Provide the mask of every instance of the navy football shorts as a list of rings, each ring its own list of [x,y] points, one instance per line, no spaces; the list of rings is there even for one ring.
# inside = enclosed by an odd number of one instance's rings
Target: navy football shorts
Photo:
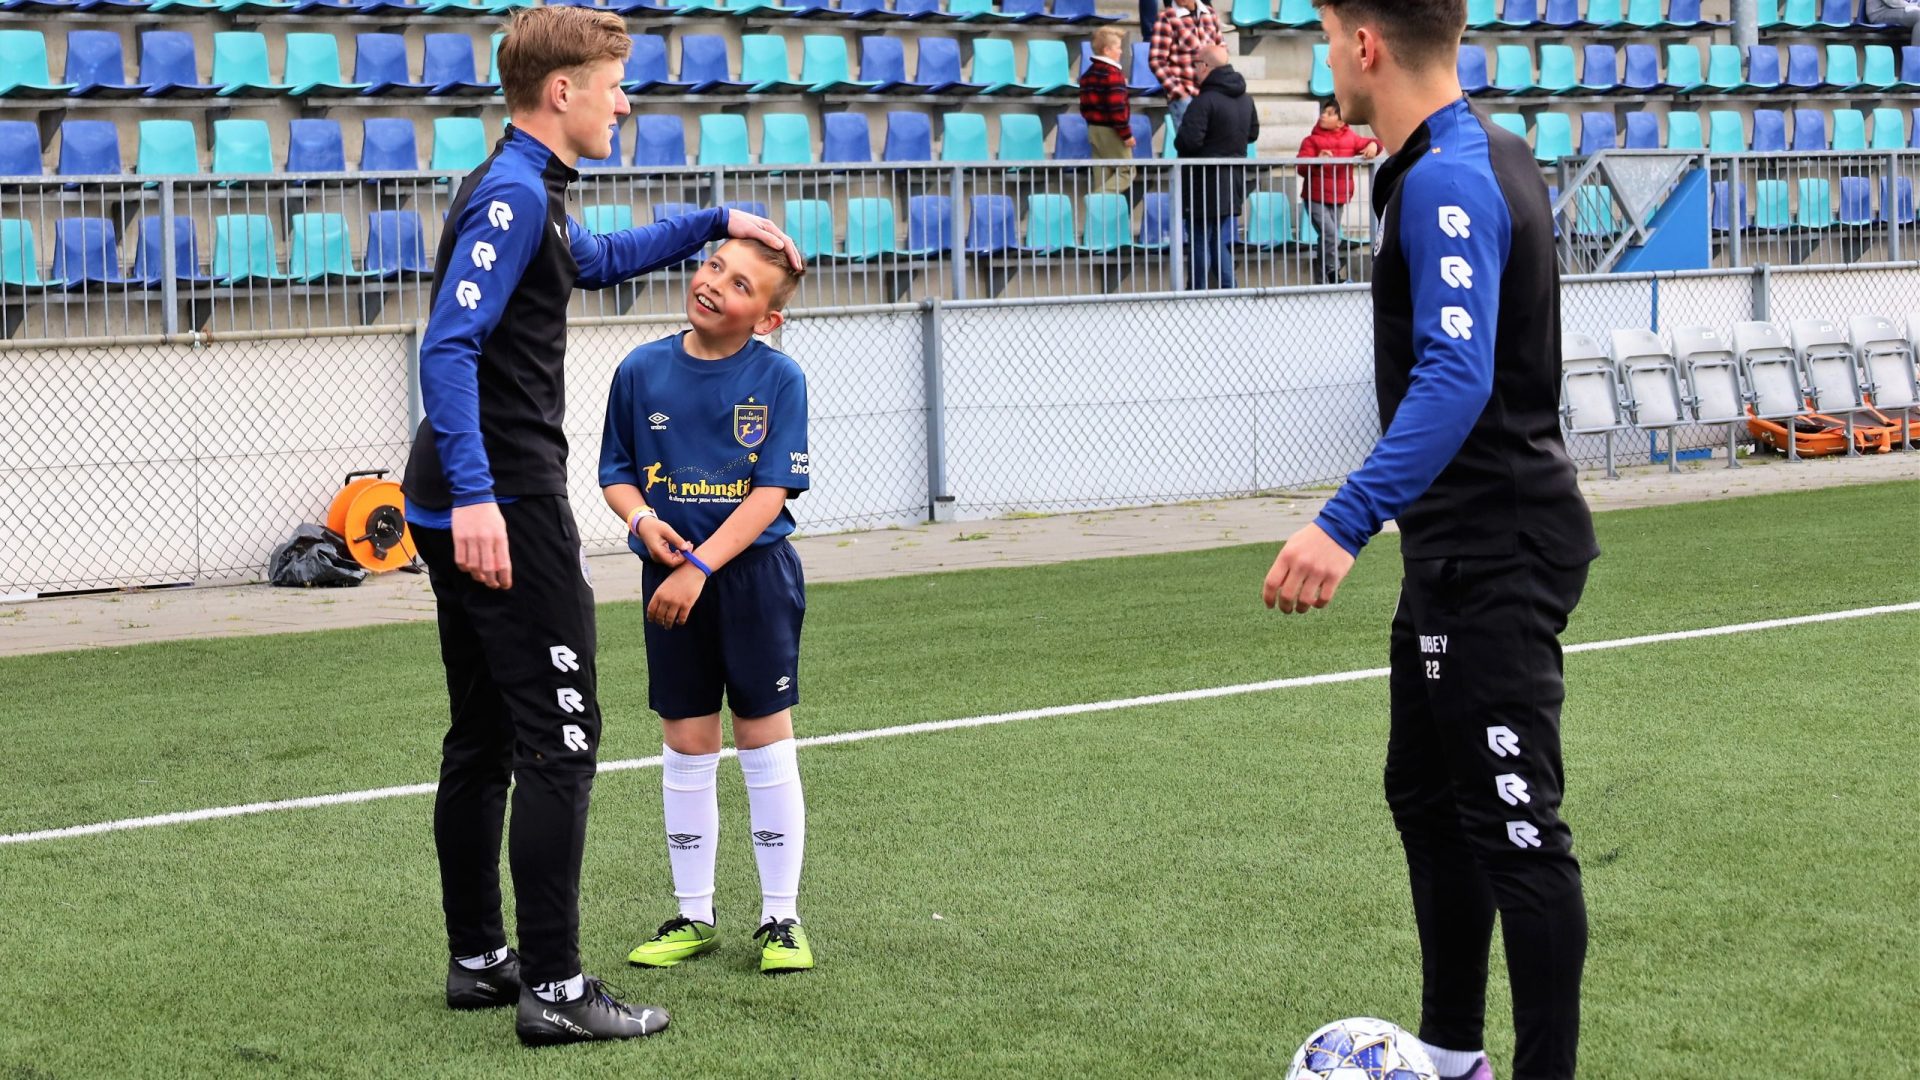
[[[645,627],[650,707],[665,719],[681,719],[719,713],[723,695],[735,717],[758,718],[792,707],[799,701],[798,649],[805,609],[804,581],[800,559],[790,543],[785,540],[747,550],[712,574],[684,625],[668,630],[648,621]],[[655,591],[673,570],[647,559],[643,575],[643,597],[649,604]]]

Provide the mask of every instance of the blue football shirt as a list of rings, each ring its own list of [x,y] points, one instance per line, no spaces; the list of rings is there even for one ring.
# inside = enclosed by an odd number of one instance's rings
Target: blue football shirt
[[[690,357],[679,334],[637,347],[618,365],[610,392],[599,467],[600,485],[631,484],[641,489],[648,505],[679,534],[697,546],[711,536],[755,486],[780,487],[792,495],[809,487],[806,386],[803,372],[791,357],[755,339],[732,356],[718,361]],[[791,513],[785,509],[754,543],[755,548],[776,542],[795,530]],[[628,535],[629,548],[645,557],[644,547],[636,536]]]

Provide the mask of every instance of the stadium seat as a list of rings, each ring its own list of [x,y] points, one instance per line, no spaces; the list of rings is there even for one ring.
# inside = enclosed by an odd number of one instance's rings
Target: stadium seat
[[[1626,421],[1640,431],[1669,431],[1690,421],[1679,367],[1658,334],[1646,329],[1614,329],[1610,334],[1610,353],[1621,389]],[[1672,453],[1668,457],[1669,472],[1678,470]]]
[[[1854,26],[1856,0],[1823,0],[1818,21],[1819,26],[1832,29],[1850,29]]]
[[[872,92],[874,83],[853,79],[851,71],[846,39],[838,34],[828,35],[806,35],[803,39],[803,51],[800,81],[809,84],[810,92],[820,94],[832,93],[839,94]]]
[[[225,286],[240,286],[263,282],[288,281],[290,276],[278,271],[276,251],[277,242],[271,218],[261,214],[237,214],[215,216],[215,245],[211,274]]]
[[[427,94],[434,88],[428,83],[411,81],[405,36],[392,33],[363,33],[356,36],[354,82],[366,85],[363,93],[375,96],[389,94]]]
[[[1660,91],[1663,87],[1660,77],[1658,50],[1652,44],[1629,44],[1624,48],[1625,70],[1619,89],[1634,93],[1651,93]],[[1693,54],[1697,63],[1698,53]]]
[[[487,159],[489,151],[484,121],[477,117],[438,116],[433,119],[433,143],[428,168],[433,171],[453,175],[462,175],[474,169]]]
[[[1134,246],[1146,250],[1163,251],[1171,246],[1173,215],[1171,194],[1164,192],[1150,192],[1144,198],[1141,225]]]
[[[951,198],[945,195],[916,195],[909,198],[908,214],[907,245],[902,254],[919,257],[944,255],[951,252],[954,247],[952,222],[953,206]]]
[[[1703,27],[1717,27],[1727,25],[1723,22],[1702,18],[1702,0],[1670,0],[1666,17],[1663,23],[1650,25],[1687,29]]]
[[[842,112],[823,114],[823,145],[821,161],[828,163],[871,163],[873,159],[870,126],[865,115],[860,113]]]
[[[1154,155],[1154,132],[1152,120],[1142,112],[1135,111],[1130,114],[1130,129],[1134,140],[1133,155],[1134,159],[1152,159]]]
[[[1603,434],[1609,436],[1625,428],[1616,371],[1607,353],[1587,334],[1567,333],[1562,336],[1561,411],[1563,424],[1568,434]]]
[[[1872,133],[1871,150],[1899,150],[1907,147],[1907,134],[1905,117],[1899,108],[1882,107],[1872,110]]]
[[[1563,113],[1543,112],[1536,119],[1536,135],[1535,158],[1543,162],[1550,162],[1573,155],[1574,147],[1570,115]]]
[[[1882,44],[1870,44],[1864,48],[1864,63],[1860,78],[1860,85],[1864,88],[1886,91],[1902,89],[1898,74],[1893,50],[1890,46]]]
[[[1065,43],[1057,40],[1029,39],[1026,46],[1026,73],[1020,84],[1037,95],[1048,95],[1065,92],[1077,92],[1077,84],[1070,66],[1069,54]]]
[[[692,93],[741,93],[753,88],[751,83],[733,79],[729,62],[726,39],[720,35],[704,34],[692,34],[681,37],[680,71],[679,80]]]
[[[1493,89],[1511,96],[1524,96],[1539,93],[1540,89],[1535,80],[1534,62],[1532,50],[1524,45],[1501,45],[1496,47],[1495,70]]]
[[[1673,354],[1682,374],[1695,421],[1702,424],[1729,424],[1729,444],[1734,441],[1746,415],[1746,402],[1740,367],[1732,351],[1718,332],[1705,327],[1684,326],[1672,328]],[[1730,448],[1729,466],[1735,462]]]
[[[367,269],[384,280],[428,277],[433,272],[432,260],[426,249],[422,224],[418,212],[410,210],[372,211],[369,217],[365,263]]]
[[[973,43],[969,80],[982,88],[979,93],[993,95],[1030,93],[1030,88],[1021,85],[1017,73],[1012,41],[1004,38],[976,38]]]
[[[1705,87],[1722,93],[1737,92],[1747,88],[1747,84],[1739,47],[1734,45],[1711,45],[1709,49],[1709,59]],[[1774,47],[1770,46],[1757,46],[1753,49],[1756,54]],[[1670,64],[1669,82],[1674,81]]]
[[[289,33],[284,36],[285,51],[284,81],[292,87],[290,94],[296,97],[340,97],[357,96],[370,87],[370,83],[346,81],[342,73],[337,40],[332,33]]]
[[[895,0],[893,13],[894,17],[920,23],[939,23],[955,21],[956,17],[949,13],[942,7],[941,0]]]
[[[1845,333],[1836,323],[1825,319],[1793,320],[1789,327],[1794,350],[1798,354],[1809,392],[1810,403],[1815,411],[1835,416],[1842,416],[1864,408],[1867,404],[1854,353]]]
[[[1825,111],[1818,109],[1796,109],[1793,114],[1794,126],[1791,147],[1795,152],[1825,151],[1830,148],[1827,137]]]
[[[343,135],[337,120],[297,118],[289,121],[289,135],[286,171],[290,173],[337,173],[346,171]]]
[[[1324,99],[1332,96],[1334,92],[1333,76],[1328,62],[1329,46],[1325,43],[1312,45],[1312,64],[1309,85],[1309,93],[1314,97]],[[1485,56],[1481,52],[1481,86],[1485,85],[1484,72]],[[1462,48],[1462,63],[1465,63],[1466,49]],[[1463,87],[1467,83],[1463,77]]]
[[[979,113],[947,113],[942,116],[942,143],[940,161],[983,162],[993,160],[988,148],[986,118]]]
[[[359,167],[361,171],[411,171],[419,169],[419,159],[413,122],[403,117],[367,118],[363,123],[362,157]]]
[[[968,22],[987,22],[1014,21],[1019,16],[1005,14],[994,9],[994,0],[949,0],[947,13]]]
[[[1580,186],[1576,194],[1576,233],[1591,237],[1611,237],[1620,233],[1622,225],[1617,212],[1612,188],[1607,185],[1595,185],[1589,184]]]
[[[1588,156],[1607,150],[1617,149],[1618,135],[1614,114],[1610,112],[1584,112],[1581,117],[1581,136],[1579,155]]]
[[[1783,89],[1781,49],[1770,45],[1762,45],[1749,48],[1747,56],[1747,71],[1744,85],[1734,87],[1739,89],[1767,91]]]
[[[620,203],[616,204],[593,204],[583,205],[581,215],[581,225],[594,235],[604,235],[634,228],[634,213],[631,205]]]
[[[214,34],[212,83],[219,86],[218,95],[224,97],[253,97],[286,95],[293,87],[276,81],[270,75],[266,37],[260,32],[222,31]]]
[[[251,119],[222,119],[213,121],[212,173],[223,175],[246,174],[264,174],[274,172],[271,135],[266,121]]]
[[[806,114],[794,113],[764,113],[762,117],[762,134],[760,160],[762,164],[807,164],[815,161],[810,120]]]
[[[792,76],[785,36],[777,34],[749,34],[741,36],[742,59],[740,80],[750,85],[750,91],[756,93],[799,93],[809,90],[809,84]]]
[[[1589,44],[1584,49],[1580,81],[1574,88],[1582,92],[1598,94],[1610,93],[1619,88],[1619,55],[1611,45]]]
[[[1073,246],[1076,232],[1075,215],[1072,200],[1067,195],[1054,193],[1035,193],[1028,196],[1025,241],[1021,246],[1022,251],[1035,254],[1054,254]]]
[[[1581,10],[1582,0],[1546,0],[1542,17],[1542,23],[1548,26],[1571,29],[1584,27],[1586,21],[1582,16]]]
[[[831,204],[825,201],[813,199],[793,199],[786,201],[783,207],[782,228],[795,242],[806,259],[814,259],[834,252],[834,222]]]
[[[343,215],[336,213],[302,213],[292,216],[288,266],[288,277],[306,283],[324,280],[341,281],[379,275],[377,270],[356,270],[352,265],[347,227]]]
[[[53,279],[64,280],[69,290],[84,289],[90,286],[124,287],[142,284],[139,278],[124,276],[121,272],[116,227],[111,219],[99,217],[61,219],[55,225],[55,246],[50,275]]]
[[[1280,26],[1296,29],[1320,27],[1321,23],[1318,10],[1313,0],[1280,0],[1276,21]]]
[[[155,30],[141,32],[141,58],[139,82],[149,87],[148,96],[205,96],[215,94],[220,88],[212,84],[199,83],[197,57],[192,34],[184,31]]]
[[[1853,227],[1866,227],[1877,223],[1873,208],[1873,184],[1867,177],[1847,176],[1841,178],[1839,184],[1839,205],[1837,217],[1838,224]]]
[[[1797,185],[1798,204],[1795,223],[1799,228],[1807,230],[1821,230],[1831,227],[1835,222],[1831,181],[1823,178],[1801,178]]]
[[[164,217],[149,215],[142,219],[140,238],[131,275],[150,288],[160,288],[170,262],[175,280],[192,283],[210,283],[214,278],[201,272],[194,221],[190,216],[182,215],[173,218],[174,239],[172,260],[165,256],[164,232],[166,225]]]
[[[1920,88],[1920,46],[1902,46],[1901,51],[1901,71],[1900,78],[1901,88],[1909,90]]]
[[[1539,47],[1540,70],[1537,89],[1548,94],[1563,94],[1582,89],[1575,70],[1575,55],[1572,47],[1562,44],[1546,44]]]
[[[1655,114],[1645,111],[1637,111],[1626,114],[1625,150],[1645,150],[1662,148],[1662,140],[1659,117]]]
[[[1132,208],[1125,195],[1116,193],[1093,193],[1085,196],[1083,200],[1085,215],[1082,237],[1076,250],[1092,254],[1108,254],[1133,247]]]
[[[667,167],[683,166],[687,164],[684,123],[678,114],[642,114],[635,117],[633,165],[638,166]]]
[[[1860,87],[1863,81],[1859,63],[1859,53],[1850,45],[1828,44],[1825,54],[1825,71],[1819,84],[1833,89],[1850,90]]]
[[[1833,128],[1832,150],[1863,151],[1868,150],[1865,115],[1861,111],[1854,109],[1838,109],[1832,114]],[[1796,118],[1796,142],[1798,139],[1798,122]]]
[[[574,166],[579,170],[618,168],[623,164],[622,158],[621,121],[617,116],[611,128],[610,150],[606,156],[598,158],[581,157]]]
[[[1744,120],[1739,112],[1715,111],[1708,115],[1709,140],[1707,149],[1716,154],[1738,154],[1748,152]],[[1670,135],[1670,147],[1674,143]]]
[[[1128,83],[1130,91],[1137,96],[1164,96],[1164,88],[1152,70],[1150,62],[1150,45],[1145,42],[1136,42],[1133,48],[1133,58]]]
[[[860,68],[861,82],[867,93],[914,92],[907,78],[902,41],[897,35],[868,35],[861,38],[861,61]]]
[[[1756,153],[1766,153],[1781,152],[1787,150],[1786,119],[1783,110],[1771,109],[1756,109],[1752,115],[1752,151]]]
[[[1457,62],[1457,77],[1465,93],[1472,95],[1484,93],[1489,87],[1487,57],[1484,49],[1477,45],[1467,44],[1460,47]],[[1324,54],[1317,54],[1317,63],[1324,63]],[[1331,72],[1328,68],[1327,83],[1331,83]],[[1316,65],[1316,75],[1319,69]]]
[[[1292,200],[1283,193],[1267,191],[1253,191],[1247,195],[1245,235],[1236,241],[1242,246],[1264,250],[1282,248],[1293,242]]]
[[[60,125],[60,148],[56,172],[64,176],[86,176],[119,175],[123,167],[117,127],[111,120],[67,120]],[[36,163],[38,157],[36,139]]]
[[[963,77],[958,40],[946,37],[923,37],[918,41],[915,79],[911,85],[916,91],[931,94],[964,93],[980,92],[987,88],[978,83],[968,81]]]
[[[746,118],[740,115],[707,114],[699,117],[699,145],[697,165],[743,165],[750,164]]]
[[[1092,160],[1093,154],[1087,122],[1082,116],[1076,113],[1063,112],[1056,121],[1055,142],[1053,156],[1055,160],[1074,161]]]
[[[188,175],[201,173],[196,134],[192,121],[184,120],[144,120],[139,122],[135,173],[141,175]]]
[[[1788,62],[1786,76],[1782,84],[1784,88],[1798,91],[1819,89],[1823,86],[1818,52],[1813,46],[1796,44],[1788,47]]]
[[[997,195],[971,195],[966,249],[969,254],[995,254],[1012,250],[1017,246],[1018,238],[1015,207],[1011,196]]]
[[[1230,21],[1233,26],[1244,30],[1257,28],[1274,22],[1274,10],[1272,0],[1234,0],[1230,13]]]
[[[0,30],[0,97],[65,97],[76,87],[69,83],[55,83],[52,79],[45,36],[38,30],[9,30]],[[30,230],[26,239],[31,240]]]
[[[1095,0],[1053,0],[1053,15],[1062,21],[1074,24],[1103,23],[1118,21],[1118,16],[1102,15],[1096,11]]]
[[[32,223],[23,219],[6,218],[0,220],[0,284],[21,289],[41,290],[59,288],[65,285],[65,281],[57,277],[42,277]]]
[[[497,81],[482,81],[477,77],[472,39],[466,33],[429,33],[424,36],[424,54],[422,82],[432,87],[432,94],[439,96],[490,96],[499,90]]]
[[[887,125],[882,159],[889,162],[933,160],[930,116],[926,113],[897,111],[886,113]]]
[[[669,67],[666,37],[654,34],[629,34],[632,46],[623,70],[622,85],[630,94],[644,94],[658,92],[684,92],[686,88],[671,76]]]
[[[1771,232],[1783,231],[1792,227],[1790,188],[1786,180],[1768,178],[1757,181],[1755,185],[1755,209],[1751,227],[1759,230]]]
[[[1915,357],[1909,340],[1903,336],[1891,319],[1873,315],[1853,316],[1849,321],[1848,342],[1858,362],[1866,389],[1872,394],[1875,408],[1891,413],[1920,406],[1920,373],[1916,372]]]
[[[1706,77],[1703,73],[1701,53],[1694,45],[1685,43],[1669,43],[1667,48],[1666,73],[1662,86],[1672,93],[1692,93],[1708,87]],[[1731,58],[1737,69],[1738,57],[1737,50]]]
[[[847,229],[844,245],[834,254],[837,259],[862,262],[898,254],[897,221],[894,204],[890,199],[877,197],[847,199]]]
[[[32,121],[0,120],[0,176],[16,177],[44,175],[44,170],[38,128]]]
[[[1668,129],[1666,145],[1670,149],[1693,150],[1707,150],[1700,114],[1696,112],[1687,111],[1669,112],[1667,119]]]
[[[1744,184],[1739,186],[1737,198],[1731,197],[1731,186],[1729,181],[1717,181],[1712,185],[1711,212],[1711,228],[1716,233],[1732,232],[1736,227],[1744,230],[1752,224],[1748,208],[1747,189]]]
[[[65,81],[74,86],[72,94],[77,97],[112,98],[136,97],[145,93],[149,88],[143,84],[128,83],[121,35],[112,30],[74,30],[68,32],[65,71]]]
[[[1808,410],[1799,360],[1785,336],[1770,322],[1736,322],[1732,328],[1732,344],[1748,388],[1753,415],[1760,418],[1779,419],[1796,416]]]
[[[1490,121],[1496,125],[1524,140],[1528,140],[1528,133],[1525,118],[1519,113],[1494,113],[1489,115]]]
[[[1047,156],[1041,119],[1036,113],[1003,113],[998,117],[999,135],[997,158],[1002,161],[1043,161]]]

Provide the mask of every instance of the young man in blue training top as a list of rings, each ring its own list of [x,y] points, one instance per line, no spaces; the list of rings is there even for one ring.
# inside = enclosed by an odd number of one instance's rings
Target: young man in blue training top
[[[765,219],[716,209],[598,238],[565,216],[565,195],[579,158],[609,155],[612,125],[630,110],[619,82],[631,42],[619,15],[556,5],[515,12],[498,59],[512,128],[456,190],[438,248],[430,312],[419,351],[424,414],[404,476],[409,525],[432,578],[451,708],[433,822],[450,951],[445,1000],[458,1010],[517,1005],[516,1034],[529,1045],[654,1034],[668,1023],[663,1009],[627,1007],[582,971],[578,943],[578,888],[587,813],[601,726],[596,694],[594,603],[567,492],[567,446],[563,428],[567,305],[574,287],[600,288],[673,264],[728,234],[762,236],[800,262],[789,241]],[[510,950],[502,922],[498,859],[510,786],[513,805],[508,843],[521,952]]]
[[[1264,584],[1267,605],[1296,613],[1327,605],[1368,540],[1391,518],[1399,522],[1405,575],[1391,636],[1391,715],[1385,779],[1387,799],[1405,847],[1423,963],[1423,1012],[1419,1035],[1443,1077],[1492,1080],[1483,1034],[1490,941],[1497,910],[1502,925],[1513,1002],[1516,1080],[1570,1080],[1575,1074],[1587,917],[1570,831],[1558,812],[1564,787],[1560,734],[1564,683],[1559,639],[1599,550],[1557,422],[1561,342],[1558,268],[1550,203],[1530,148],[1468,105],[1455,68],[1465,20],[1464,0],[1318,0],[1339,104],[1350,122],[1369,124],[1392,154],[1376,178],[1373,196],[1381,227],[1373,277],[1375,369],[1383,436],[1315,521],[1288,539]]]
[[[618,367],[610,390],[599,472],[606,502],[628,525],[630,548],[642,558],[650,706],[662,717],[664,826],[679,912],[628,956],[635,966],[668,967],[717,947],[714,888],[718,825],[716,777],[722,742],[720,710],[724,693],[747,791],[763,904],[758,932],[761,972],[809,970],[815,962],[796,908],[805,837],[805,810],[793,739],[792,709],[799,699],[798,648],[805,602],[801,564],[787,538],[795,526],[786,501],[809,487],[806,383],[795,360],[754,338],[776,331],[802,274],[780,252],[749,238],[723,244],[695,272],[686,302],[690,331],[638,347]]]

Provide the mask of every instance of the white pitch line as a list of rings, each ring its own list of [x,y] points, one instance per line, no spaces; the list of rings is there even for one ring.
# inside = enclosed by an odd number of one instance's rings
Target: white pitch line
[[[905,735],[921,734],[1299,688],[1383,678],[1391,672],[1389,668],[1372,668],[1225,686],[902,725],[809,737],[796,740],[799,747],[841,744]],[[19,844],[276,812],[353,804],[435,792],[437,784],[425,783],[179,812],[13,834],[0,835],[0,845]],[[1565,653],[1584,653],[1757,632],[1766,630],[1920,611],[1920,601],[1577,644],[1565,647]],[[662,764],[659,756],[600,763],[597,771],[604,773],[652,768]],[[735,750],[726,747],[721,755],[733,757]]]

